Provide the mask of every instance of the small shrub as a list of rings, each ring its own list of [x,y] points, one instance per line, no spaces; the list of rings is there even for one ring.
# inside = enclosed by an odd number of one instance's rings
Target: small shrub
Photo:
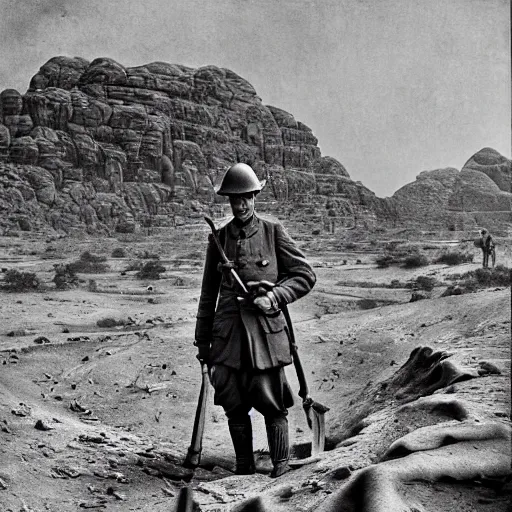
[[[54,265],[55,271],[55,275],[53,281],[57,289],[62,290],[69,289],[78,286],[79,282],[76,273],[70,265],[71,264],[58,264]]]
[[[154,253],[150,253],[150,252],[146,250],[143,252],[138,254],[137,256],[141,259],[146,259],[159,260],[160,258],[160,256],[158,254]]]
[[[353,242],[349,242],[345,244],[345,249],[349,250],[353,250],[357,248],[357,245]]]
[[[139,279],[149,279],[153,280],[156,279],[160,279],[160,274],[166,271],[166,268],[157,261],[152,260],[145,263],[140,270],[135,276]]]
[[[405,258],[404,265],[405,268],[416,268],[428,265],[430,263],[429,262],[428,258],[424,255],[419,253],[415,253],[410,255]]]
[[[113,258],[122,258],[126,257],[126,252],[124,248],[118,247],[113,250],[111,256]]]
[[[357,304],[361,309],[366,310],[372,309],[377,307],[379,306],[378,302],[372,299],[370,299],[366,298],[366,299],[359,300]]]
[[[84,251],[80,256],[80,261],[97,263],[106,261],[106,257],[104,256],[93,254],[88,251]]]
[[[109,317],[105,317],[107,318],[100,319],[96,322],[98,327],[106,328],[110,328],[118,326],[122,326],[126,323],[122,320],[117,320],[113,318]]]
[[[510,286],[511,280],[511,270],[503,265],[497,265],[495,268],[491,269],[480,268],[475,271],[475,277],[480,286],[486,287],[497,286]]]
[[[428,291],[432,291],[435,286],[436,282],[437,282],[435,278],[426,276],[418,276],[415,283],[417,289],[422,290]]]
[[[437,258],[436,263],[443,263],[449,265],[456,265],[464,263],[469,263],[473,261],[474,255],[470,253],[458,251],[449,251],[451,252],[446,252],[442,254]]]
[[[14,269],[9,269],[5,274],[4,281],[7,288],[12,291],[16,291],[20,292],[29,291],[39,288],[40,284],[39,278],[37,277],[35,273],[25,272],[20,272]]]
[[[386,268],[393,264],[396,264],[400,262],[400,260],[398,260],[393,256],[389,254],[376,258],[375,263],[377,264],[378,268]]]
[[[130,261],[127,266],[126,265],[125,271],[137,271],[141,270],[144,264],[143,262],[139,260],[134,260],[136,261]]]
[[[393,279],[390,284],[389,287],[394,289],[401,288],[403,286],[401,282],[397,279]]]
[[[81,272],[82,273],[102,273],[108,271],[108,266],[104,262],[106,261],[106,257],[92,254],[88,251],[81,254],[80,259],[76,261],[69,264],[70,270],[75,273]]]

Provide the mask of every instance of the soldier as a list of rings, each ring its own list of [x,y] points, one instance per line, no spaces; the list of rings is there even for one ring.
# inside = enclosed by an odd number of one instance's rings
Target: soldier
[[[263,188],[265,181],[260,182],[250,165],[239,163],[232,166],[225,174],[216,194],[228,196],[234,218],[219,229],[218,236],[230,263],[224,265],[211,236],[208,245],[197,318],[195,337],[199,360],[208,364],[211,383],[215,389],[214,402],[224,408],[236,456],[236,474],[253,474],[255,470],[252,440],[252,426],[249,411],[253,408],[264,416],[273,468],[270,477],[277,477],[289,470],[289,442],[287,409],[293,405],[293,400],[283,367],[292,362],[286,324],[280,306],[290,303],[307,294],[315,284],[316,276],[302,253],[278,221],[255,213],[255,197]],[[243,298],[241,288],[232,277],[231,268],[235,269],[252,294]]]
[[[488,268],[489,264],[489,255],[491,255],[493,268],[495,264],[495,245],[492,236],[484,227],[480,232],[481,236],[480,241],[480,246],[482,250],[483,254],[483,268]]]

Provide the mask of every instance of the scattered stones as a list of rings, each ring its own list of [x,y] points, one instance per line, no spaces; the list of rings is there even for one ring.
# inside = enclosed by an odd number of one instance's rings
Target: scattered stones
[[[8,337],[24,336],[28,335],[28,332],[24,329],[14,329],[16,330],[9,331],[7,334]]]
[[[118,500],[122,501],[126,500],[126,496],[119,493],[111,486],[109,486],[106,491],[107,495],[111,495],[115,497]]]
[[[480,376],[487,375],[500,375],[501,371],[497,366],[492,363],[485,361],[481,361],[479,364],[480,368],[478,369],[478,373]]]
[[[338,468],[334,471],[331,474],[332,478],[336,479],[337,480],[343,480],[351,476],[351,471],[347,466],[343,466],[343,467]]]
[[[426,294],[418,291],[414,291],[409,302],[414,302],[427,299],[428,298]]]
[[[105,499],[99,499],[101,500],[91,501],[81,502],[79,506],[81,508],[89,509],[100,508],[106,508],[107,506],[107,500]]]
[[[44,336],[40,336],[34,339],[34,343],[39,344],[48,344],[52,342],[46,337]]]
[[[52,468],[52,477],[63,478],[63,479],[72,478],[76,478],[80,476],[81,474],[78,470],[64,466],[62,467],[56,467]]]
[[[47,422],[47,421],[39,419],[40,420],[37,420],[34,426],[35,429],[42,431],[47,431],[55,429]]]
[[[30,416],[31,414],[31,407],[23,403],[19,403],[19,406],[11,411],[15,416],[23,417]]]
[[[106,442],[104,437],[100,435],[96,435],[80,434],[79,437],[79,441],[83,442],[99,444],[102,444]]]
[[[289,499],[294,495],[293,488],[292,486],[288,486],[281,488],[277,494],[278,497],[284,500],[288,500]]]

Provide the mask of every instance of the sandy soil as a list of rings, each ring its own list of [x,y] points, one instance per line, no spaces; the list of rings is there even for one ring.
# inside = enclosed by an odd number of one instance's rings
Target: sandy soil
[[[230,510],[245,499],[259,495],[268,510],[357,510],[341,503],[343,493],[365,468],[386,463],[386,454],[392,443],[431,425],[492,424],[501,433],[510,428],[510,291],[506,288],[490,288],[462,296],[440,297],[451,275],[478,268],[477,263],[456,266],[432,265],[414,270],[393,267],[378,270],[369,251],[308,252],[319,278],[314,292],[290,308],[313,399],[331,407],[326,416],[328,449],[317,460],[305,459],[297,469],[274,481],[267,476],[270,468],[262,418],[256,413],[253,417],[258,464],[257,475],[241,477],[232,474],[234,456],[222,410],[209,402],[201,467],[193,473],[181,467],[190,439],[201,376],[192,341],[201,274],[202,236],[189,234],[186,238],[86,239],[0,239],[1,267],[38,273],[46,289],[39,292],[1,294],[0,374],[0,511],[72,511],[88,508],[115,510],[167,511],[173,509],[181,487],[191,486],[197,510]],[[458,478],[401,479],[395,488],[407,511],[506,511],[511,491],[508,475],[490,472]],[[426,381],[417,382],[417,395],[404,402],[393,378],[417,346],[448,352],[449,361],[468,378],[428,393]],[[109,272],[94,275],[82,274],[79,288],[58,292],[51,281],[55,263],[75,261],[85,249],[108,257]],[[166,271],[158,281],[141,281],[124,268],[144,250],[159,254]],[[298,396],[290,414],[290,429],[296,458],[306,458],[311,437]],[[410,288],[386,288],[393,279],[405,283],[420,275],[431,275],[440,281],[427,300],[410,303]],[[443,396],[462,404],[467,415],[458,418],[420,401]],[[124,321],[123,327],[99,328],[97,321],[107,318]],[[501,372],[478,374],[483,362],[492,363]],[[113,247],[126,247],[127,258],[110,258]],[[292,367],[286,371],[294,391],[299,388]],[[372,299],[378,307],[362,310],[360,300]],[[503,251],[502,263],[512,267],[510,252]],[[473,436],[474,450],[490,451]],[[90,279],[95,279],[98,291],[90,291]],[[34,342],[40,336],[47,337],[48,343]]]

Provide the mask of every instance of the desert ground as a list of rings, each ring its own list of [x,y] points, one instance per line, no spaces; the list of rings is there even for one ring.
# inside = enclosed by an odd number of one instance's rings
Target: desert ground
[[[316,270],[318,281],[313,291],[290,308],[312,398],[330,408],[326,415],[326,451],[314,458],[310,456],[311,436],[298,395],[289,415],[294,470],[272,480],[262,416],[253,413],[257,474],[249,476],[233,475],[234,455],[222,409],[215,406],[210,392],[200,467],[193,471],[181,467],[190,442],[201,378],[193,337],[207,231],[184,227],[164,233],[120,235],[105,238],[45,236],[23,233],[18,237],[0,237],[0,259],[4,278],[9,269],[38,275],[40,287],[27,291],[1,290],[0,372],[0,511],[73,511],[87,509],[160,512],[175,510],[180,489],[191,488],[196,511],[263,510],[402,512],[509,511],[512,488],[510,469],[510,289],[506,284],[478,287],[460,295],[442,296],[448,287],[482,266],[480,250],[454,235],[407,238],[400,231],[381,233],[378,238],[349,239],[346,232],[322,238],[306,235],[296,237]],[[95,273],[78,272],[78,283],[61,291],[54,285],[55,265],[76,262],[84,252],[105,257],[106,270]],[[381,269],[375,261],[389,247],[415,249],[428,258],[428,263],[412,269],[393,263]],[[158,279],[137,279],[137,267],[155,257],[165,268]],[[473,254],[474,261],[451,265],[435,262],[441,253],[455,250]],[[512,245],[504,238],[498,240],[498,263],[512,267]],[[431,278],[432,290],[417,290],[420,276]],[[292,366],[286,372],[294,392],[299,388]],[[411,302],[413,292],[423,299]]]

